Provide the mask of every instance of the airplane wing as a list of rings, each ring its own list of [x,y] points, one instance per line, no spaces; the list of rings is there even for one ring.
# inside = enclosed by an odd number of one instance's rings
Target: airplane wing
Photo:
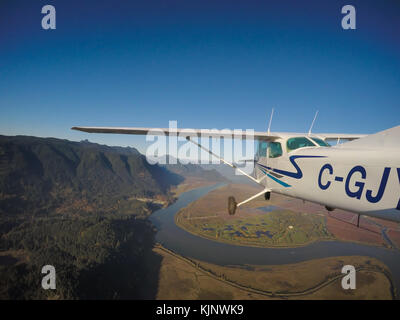
[[[273,141],[282,137],[296,135],[305,136],[308,134],[279,133],[257,132],[252,131],[252,132],[240,130],[235,131],[228,130],[206,129],[192,129],[170,128],[154,128],[132,127],[73,127],[70,129],[90,133],[117,134],[148,135],[171,135],[184,137],[195,144],[200,148],[214,156],[227,165],[237,170],[250,179],[257,183],[261,183],[256,178],[246,173],[235,165],[234,163],[229,162],[198,143],[191,138],[200,136],[207,137],[212,137],[219,138],[223,137],[228,139],[235,138],[247,139],[254,140]],[[342,139],[353,140],[364,136],[366,135],[342,134],[318,134],[317,136],[323,139]],[[234,204],[235,207],[247,202],[247,200],[238,204]],[[272,190],[266,189],[262,193]]]
[[[347,143],[346,143],[341,146],[343,148],[366,149],[399,149],[400,145],[400,125],[392,128],[369,135],[366,139],[361,139]]]
[[[167,128],[154,128],[132,127],[73,127],[70,129],[91,133],[105,133],[121,134],[144,135],[150,134],[153,135],[176,135],[184,137],[194,137],[202,135],[208,137],[220,138],[221,137],[230,138],[253,139],[255,140],[272,141],[281,137],[272,133],[270,135],[266,132],[254,132],[254,135],[244,130],[242,132],[227,130],[228,131],[213,129],[187,129],[179,128],[175,129]]]
[[[268,141],[273,141],[284,136],[295,135],[303,135],[307,136],[309,134],[289,133],[286,132],[282,133],[272,133],[254,131],[254,136],[244,130],[238,132],[227,130],[228,131],[213,129],[189,129],[179,128],[175,129],[167,128],[133,127],[73,127],[70,129],[91,133],[102,133],[142,135],[147,135],[150,131],[152,135],[169,135],[190,136],[190,137],[203,135],[206,136],[219,138],[220,137],[233,138],[250,139]],[[365,137],[365,134],[357,134],[325,133],[319,134],[313,133],[312,136],[317,136],[325,140],[347,140],[349,141]]]
[[[368,136],[365,134],[343,134],[325,133],[319,134],[319,133],[317,134],[313,134],[325,140],[348,140],[350,141]]]

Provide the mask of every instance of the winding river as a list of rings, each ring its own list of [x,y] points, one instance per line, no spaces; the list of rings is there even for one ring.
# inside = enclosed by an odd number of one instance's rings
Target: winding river
[[[393,276],[394,285],[400,289],[400,252],[399,250],[360,244],[350,242],[334,241],[323,241],[310,244],[303,247],[287,248],[266,248],[243,246],[223,243],[196,236],[175,225],[174,216],[180,209],[185,207],[190,203],[205,195],[209,192],[221,186],[221,183],[217,185],[195,189],[181,194],[178,200],[169,207],[158,210],[151,215],[150,219],[157,228],[156,241],[165,247],[183,256],[192,258],[220,265],[274,265],[295,263],[307,260],[337,256],[351,256],[356,255],[374,257],[386,264]]]

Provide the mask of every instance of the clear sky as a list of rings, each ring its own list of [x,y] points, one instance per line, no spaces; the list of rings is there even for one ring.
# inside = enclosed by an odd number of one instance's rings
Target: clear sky
[[[13,135],[19,134],[92,141],[114,145],[131,145],[141,148],[144,138],[116,135],[92,135],[71,131],[72,126],[142,126],[168,127],[168,120],[178,120],[178,127],[201,128],[236,128],[266,130],[271,107],[275,108],[272,131],[308,131],[315,112],[320,111],[313,132],[373,133],[400,124],[400,0],[294,1],[281,0],[271,1],[222,1],[214,0],[114,1],[1,0],[0,5],[0,134]],[[350,3],[356,7],[356,30],[343,30],[341,26],[341,7]],[[56,30],[41,29],[42,5],[53,4],[56,9]]]

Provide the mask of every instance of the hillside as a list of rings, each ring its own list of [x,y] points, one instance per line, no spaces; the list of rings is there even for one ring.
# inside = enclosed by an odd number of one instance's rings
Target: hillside
[[[12,137],[0,136],[0,214],[45,214],[61,212],[89,212],[118,210],[116,211],[135,209],[141,205],[137,198],[157,198],[166,202],[170,202],[169,188],[182,181],[183,177],[171,172],[164,168],[157,165],[149,165],[144,156],[133,148],[110,147],[85,141],[78,142],[49,138],[41,138],[21,136]]]
[[[221,164],[220,165],[216,165],[212,168],[206,165],[188,164],[183,165],[177,160],[175,160],[176,164],[167,164],[162,166],[167,169],[167,170],[180,176],[187,178],[191,177],[194,178],[201,178],[205,180],[209,180],[215,182],[229,182],[230,180],[215,169],[219,166],[225,166]]]

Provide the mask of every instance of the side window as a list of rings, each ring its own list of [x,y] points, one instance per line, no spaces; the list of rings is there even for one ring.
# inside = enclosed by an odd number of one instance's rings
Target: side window
[[[305,137],[294,137],[296,138],[291,138],[287,140],[287,152],[293,151],[293,150],[304,147],[315,146],[312,142]]]
[[[282,150],[281,143],[277,142],[270,142],[269,145],[269,158],[274,158],[282,156]]]
[[[258,147],[258,156],[261,157],[266,157],[268,144],[267,143],[266,141],[260,141]]]

